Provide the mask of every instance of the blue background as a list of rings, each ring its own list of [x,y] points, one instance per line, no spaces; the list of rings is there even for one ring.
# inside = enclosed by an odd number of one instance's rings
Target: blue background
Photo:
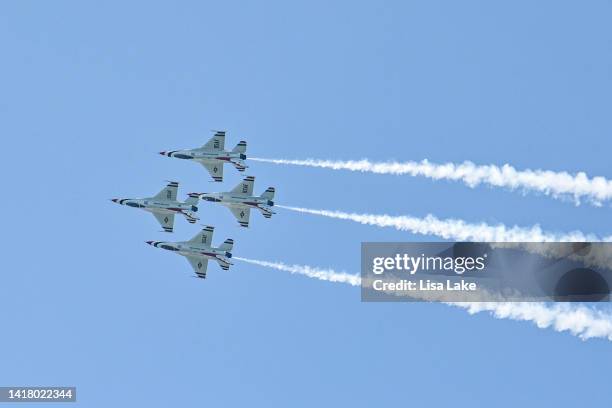
[[[230,190],[243,176],[227,165],[225,183],[215,185],[199,165],[158,156],[157,151],[201,146],[211,135],[209,129],[226,129],[228,147],[245,138],[251,157],[464,161],[569,171],[609,177],[612,107],[610,2],[526,1],[504,2],[435,0],[416,2],[160,2],[4,2],[0,7],[0,131],[3,148],[3,264],[0,276],[0,385],[77,385],[79,405],[90,407],[127,406],[387,406],[391,403],[440,406],[591,406],[609,399],[610,343],[605,340],[586,341],[527,323],[498,320],[437,304],[362,304],[357,289],[239,263],[226,273],[211,263],[207,281],[194,280],[187,261],[144,244],[144,240],[188,240],[198,229],[177,217],[174,235],[163,234],[151,215],[111,203],[109,197],[145,197],[158,192],[167,180],[180,180],[179,198],[191,191]],[[528,226],[539,222],[545,230],[610,233],[610,210],[484,187],[469,189],[461,183],[249,163],[257,194],[271,184],[277,188],[277,203],[360,212],[425,215]],[[359,272],[359,242],[433,239],[395,231],[282,211],[269,221],[255,213],[249,230],[241,230],[225,208],[202,203],[200,222],[216,226],[214,242],[235,238],[234,255]]]

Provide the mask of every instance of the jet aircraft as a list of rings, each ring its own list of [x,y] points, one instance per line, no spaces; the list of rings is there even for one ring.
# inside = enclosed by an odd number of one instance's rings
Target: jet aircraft
[[[228,238],[217,248],[211,246],[214,229],[212,226],[206,226],[189,241],[179,242],[146,241],[146,243],[155,247],[160,248],[174,252],[187,258],[195,273],[196,277],[204,279],[206,275],[208,260],[213,260],[217,261],[223,270],[228,270],[231,264],[229,260],[232,256],[231,252],[234,240]]]
[[[247,145],[245,141],[241,141],[236,145],[232,151],[225,151],[225,131],[217,131],[209,141],[201,147],[192,149],[168,151],[163,151],[158,154],[165,156],[188,160],[192,160],[201,164],[209,173],[215,182],[223,182],[223,171],[224,163],[232,163],[238,170],[242,172],[248,167],[244,163],[247,157],[245,153]]]
[[[261,211],[265,218],[270,218],[274,213],[271,209],[274,205],[273,201],[275,192],[275,187],[270,187],[260,196],[253,196],[254,183],[255,179],[253,176],[247,176],[244,180],[237,185],[234,189],[229,192],[211,193],[190,193],[191,196],[196,196],[205,201],[216,202],[228,208],[236,218],[242,227],[249,227],[250,209],[253,208]]]
[[[182,214],[186,218],[188,222],[193,224],[199,219],[195,214],[198,210],[198,199],[197,195],[190,195],[185,202],[177,201],[178,182],[170,181],[157,195],[148,198],[134,199],[112,199],[111,201],[119,204],[141,209],[151,212],[163,228],[165,232],[173,232],[174,218],[175,214]]]

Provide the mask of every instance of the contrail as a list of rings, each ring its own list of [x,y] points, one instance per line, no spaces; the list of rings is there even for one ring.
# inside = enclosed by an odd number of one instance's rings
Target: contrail
[[[382,227],[390,227],[402,231],[406,231],[416,234],[437,236],[446,239],[461,241],[494,242],[578,242],[611,241],[612,237],[599,238],[593,234],[588,234],[578,231],[566,233],[554,233],[543,231],[539,225],[529,227],[507,226],[503,224],[491,225],[484,223],[469,223],[459,219],[440,219],[430,214],[422,218],[407,216],[398,216],[370,214],[361,214],[330,210],[311,209],[307,208],[277,205],[277,207],[293,211],[344,220],[348,220],[367,225]]]
[[[572,334],[584,340],[592,338],[605,338],[612,341],[612,314],[590,308],[583,305],[574,306],[565,304],[551,305],[541,302],[520,303],[516,302],[455,302],[446,304],[465,309],[468,313],[473,314],[484,312],[489,312],[494,318],[533,322],[540,329],[551,327],[558,332],[568,331]],[[360,286],[361,281],[360,276],[343,272],[338,272],[331,269],[325,269],[304,265],[289,265],[279,262],[272,262],[236,257],[235,259],[245,262],[305,276],[325,281],[344,283],[353,286]]]
[[[502,166],[492,165],[477,165],[469,161],[458,164],[452,163],[437,164],[431,163],[427,160],[420,161],[392,162],[372,162],[365,159],[356,161],[324,160],[313,159],[295,160],[258,158],[250,158],[250,160],[270,163],[325,168],[336,170],[345,170],[383,174],[421,176],[436,180],[447,180],[460,181],[472,188],[482,184],[498,187],[507,188],[511,190],[534,191],[556,198],[572,197],[577,205],[584,199],[599,207],[604,201],[612,199],[612,181],[600,176],[589,178],[583,171],[574,174],[544,170],[518,170],[507,163]]]

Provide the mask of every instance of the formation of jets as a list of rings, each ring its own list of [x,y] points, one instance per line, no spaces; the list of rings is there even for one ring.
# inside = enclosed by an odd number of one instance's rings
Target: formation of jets
[[[177,200],[179,183],[171,180],[159,193],[152,197],[131,199],[127,198],[110,200],[118,204],[141,209],[152,213],[165,232],[173,232],[175,214],[181,214],[191,225],[200,219],[197,216],[199,200],[215,202],[227,207],[237,219],[240,226],[249,227],[250,212],[252,208],[261,212],[266,219],[275,214],[272,210],[275,191],[274,187],[269,187],[259,196],[253,195],[255,177],[247,176],[232,191],[219,193],[189,193],[184,203]],[[229,261],[232,257],[233,239],[227,239],[218,247],[212,247],[214,227],[206,226],[190,240],[178,242],[146,241],[149,245],[170,251],[185,257],[189,262],[198,278],[205,278],[209,259],[216,261],[224,271],[233,264]],[[207,143],[200,148],[159,152],[164,156],[195,161],[203,165],[215,182],[223,182],[223,167],[225,163],[232,163],[240,173],[249,167],[244,164],[246,157],[246,141],[240,141],[232,151],[225,151],[225,131],[216,131]]]

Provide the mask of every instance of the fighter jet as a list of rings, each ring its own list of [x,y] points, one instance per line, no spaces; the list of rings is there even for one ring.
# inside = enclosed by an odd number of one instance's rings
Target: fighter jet
[[[205,201],[216,202],[228,208],[236,218],[242,227],[249,227],[250,208],[260,210],[265,218],[270,218],[274,213],[270,208],[275,205],[273,201],[275,192],[274,187],[270,187],[260,196],[253,196],[254,183],[255,179],[253,176],[247,176],[244,180],[237,185],[234,189],[229,192],[215,193],[189,193],[193,196],[196,196]]]
[[[181,202],[177,201],[178,182],[170,182],[157,195],[148,198],[134,199],[112,199],[112,201],[119,204],[141,209],[151,212],[162,227],[165,232],[173,232],[174,218],[175,214],[182,214],[189,223],[195,223],[198,219],[195,214],[198,210],[198,199],[197,195],[190,195],[185,202]]]
[[[183,150],[165,151],[160,152],[161,155],[171,157],[188,160],[192,160],[201,164],[210,174],[215,182],[223,182],[223,166],[226,162],[234,165],[239,171],[243,172],[247,167],[244,163],[247,157],[245,153],[247,145],[245,141],[240,141],[232,151],[224,151],[225,135],[225,131],[217,131],[211,139],[205,144],[199,148]]]
[[[198,278],[206,278],[208,259],[217,261],[223,270],[228,270],[231,264],[228,259],[232,257],[231,251],[233,246],[233,239],[227,239],[217,249],[211,246],[214,228],[211,226],[206,226],[189,241],[179,242],[146,241],[146,243],[155,247],[160,248],[174,252],[187,258]]]

